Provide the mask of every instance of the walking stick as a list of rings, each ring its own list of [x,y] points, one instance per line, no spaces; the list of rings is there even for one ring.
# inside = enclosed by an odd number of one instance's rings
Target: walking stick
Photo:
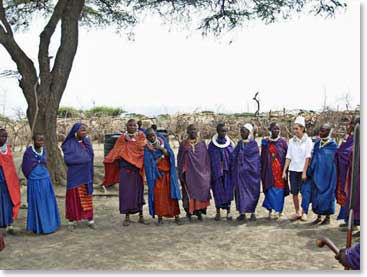
[[[333,242],[329,239],[325,237],[322,238],[317,240],[316,241],[316,245],[320,248],[324,247],[325,245],[331,250],[335,253],[333,254],[338,254],[339,252],[339,250]]]

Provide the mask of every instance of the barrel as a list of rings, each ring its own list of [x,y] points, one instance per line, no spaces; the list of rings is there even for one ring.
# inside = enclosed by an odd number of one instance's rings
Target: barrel
[[[104,156],[106,157],[110,151],[111,151],[115,144],[117,140],[121,135],[120,133],[116,133],[114,134],[106,134],[104,138]]]

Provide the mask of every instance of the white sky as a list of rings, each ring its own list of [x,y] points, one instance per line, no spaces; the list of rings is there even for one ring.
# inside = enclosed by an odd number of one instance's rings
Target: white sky
[[[131,112],[153,115],[161,113],[190,112],[197,108],[222,112],[233,112],[254,111],[257,105],[252,99],[255,92],[259,91],[263,111],[287,108],[320,109],[323,105],[325,91],[327,96],[327,104],[335,108],[344,108],[345,101],[340,100],[341,96],[350,93],[353,107],[360,103],[360,19],[359,4],[353,2],[347,10],[336,17],[328,19],[312,16],[305,16],[285,22],[268,25],[255,24],[219,39],[202,38],[199,32],[168,32],[168,26],[161,26],[159,19],[149,19],[135,29],[135,42],[129,42],[121,36],[115,34],[113,29],[94,31],[81,30],[78,51],[66,90],[61,105],[79,108],[89,108],[95,105],[119,106]],[[17,109],[26,110],[26,103],[15,79],[0,79],[0,113],[5,106],[5,114],[12,116]],[[37,59],[38,35],[42,26],[38,23],[29,32],[17,34],[17,40],[30,57]],[[0,69],[15,69],[15,66],[4,49],[0,47]],[[55,44],[50,54],[55,55],[56,49]]]

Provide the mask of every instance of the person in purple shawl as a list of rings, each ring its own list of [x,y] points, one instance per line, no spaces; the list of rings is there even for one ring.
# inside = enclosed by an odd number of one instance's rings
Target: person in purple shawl
[[[360,243],[359,243],[349,248],[346,248],[340,249],[339,253],[334,257],[339,261],[340,265],[341,264],[345,267],[354,270],[360,270]]]
[[[326,123],[321,126],[319,132],[320,138],[314,145],[313,154],[310,165],[307,170],[307,174],[311,181],[311,194],[312,210],[318,217],[311,223],[315,225],[320,223],[323,225],[330,224],[330,215],[335,214],[335,207],[336,197],[335,193],[336,187],[336,167],[334,162],[337,145],[334,139],[331,139],[332,129],[330,124]],[[323,215],[326,217],[322,220]]]
[[[69,231],[73,231],[76,227],[75,222],[83,220],[88,220],[88,226],[93,229],[95,229],[95,224],[93,218],[93,181],[94,171],[93,166],[94,158],[94,154],[92,146],[87,136],[87,125],[80,123],[75,123],[61,146],[64,154],[64,161],[67,167],[67,180],[66,203],[66,217],[69,221],[68,227]]]
[[[181,142],[178,153],[178,175],[182,188],[183,206],[186,212],[186,215],[190,221],[193,214],[197,216],[200,221],[202,221],[202,214],[206,214],[206,210],[210,203],[210,188],[211,174],[210,161],[207,147],[204,141],[199,139],[197,129],[195,125],[192,124],[188,126],[187,131],[188,138]]]
[[[343,183],[343,206],[340,210],[344,209],[344,218],[345,223],[347,223],[349,218],[349,214],[348,214],[350,202],[350,198],[351,178],[352,172],[353,150],[353,134],[355,125],[360,124],[360,118],[358,117],[353,119],[349,126],[349,131],[350,135],[348,137],[349,141],[352,145],[350,147],[351,149],[348,157],[343,155],[343,162],[345,162],[346,169],[345,172],[343,171],[342,173],[345,173],[345,181]],[[358,171],[357,184],[356,195],[355,199],[356,203],[354,208],[353,223],[353,229],[360,225],[360,171]],[[342,230],[346,230],[347,224],[343,224],[341,224]],[[358,164],[358,170],[360,170],[360,164]]]
[[[269,211],[269,219],[272,219],[272,210],[276,211],[274,217],[278,220],[282,215],[284,204],[284,200],[285,196],[289,195],[289,189],[287,181],[281,177],[284,168],[288,146],[286,140],[280,136],[280,127],[276,122],[272,122],[269,127],[270,137],[262,139],[261,148],[261,177],[263,189],[265,196],[263,207]]]
[[[340,206],[339,216],[338,214],[337,220],[345,220],[346,216],[346,198],[347,196],[345,190],[345,184],[347,177],[347,173],[349,158],[352,152],[353,148],[353,132],[354,126],[353,119],[351,123],[348,127],[348,133],[346,137],[342,142],[337,150],[335,157],[336,168],[337,172],[337,183],[336,194],[337,202]],[[340,226],[342,227],[346,227],[345,223]]]
[[[208,149],[210,159],[211,167],[211,187],[213,194],[215,202],[216,208],[216,213],[215,220],[219,221],[221,217],[220,213],[220,209],[223,209],[227,211],[227,220],[231,220],[233,218],[230,214],[231,201],[233,200],[233,183],[230,172],[230,163],[233,150],[233,143],[227,135],[227,129],[223,123],[219,123],[216,128],[217,134],[213,136],[212,140],[209,144]]]
[[[250,221],[256,221],[255,211],[260,195],[260,161],[259,148],[256,142],[252,137],[252,132],[253,128],[252,124],[247,123],[240,129],[241,139],[238,143],[233,153],[232,170],[235,193],[236,208],[240,215],[236,218],[238,222],[246,222],[246,213],[251,213]]]
[[[27,148],[24,154],[22,164],[22,170],[24,175],[27,179],[27,199],[28,203],[27,216],[27,223],[26,230],[31,231],[37,234],[47,234],[55,232],[61,226],[57,204],[52,182],[47,167],[47,158],[46,149],[44,149],[44,135],[40,134],[34,134],[33,139],[34,145]]]

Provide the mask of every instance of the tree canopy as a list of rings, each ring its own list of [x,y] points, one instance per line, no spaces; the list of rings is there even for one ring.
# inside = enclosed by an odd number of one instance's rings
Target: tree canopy
[[[194,18],[200,18],[198,29],[205,34],[212,32],[216,34],[230,30],[252,20],[260,20],[267,24],[272,23],[280,19],[287,19],[294,13],[305,11],[316,15],[329,16],[334,15],[338,8],[346,7],[346,0],[124,0],[85,0],[79,17],[82,25],[89,27],[113,25],[119,29],[123,29],[134,26],[141,20],[141,15],[148,13],[157,13],[164,19],[177,22],[188,21]],[[0,4],[0,18],[7,32],[27,29],[35,16],[41,16],[46,19],[51,18],[55,21],[59,18],[62,11],[69,1],[65,0],[52,1],[48,0],[2,0]],[[77,0],[76,2],[84,2]]]

